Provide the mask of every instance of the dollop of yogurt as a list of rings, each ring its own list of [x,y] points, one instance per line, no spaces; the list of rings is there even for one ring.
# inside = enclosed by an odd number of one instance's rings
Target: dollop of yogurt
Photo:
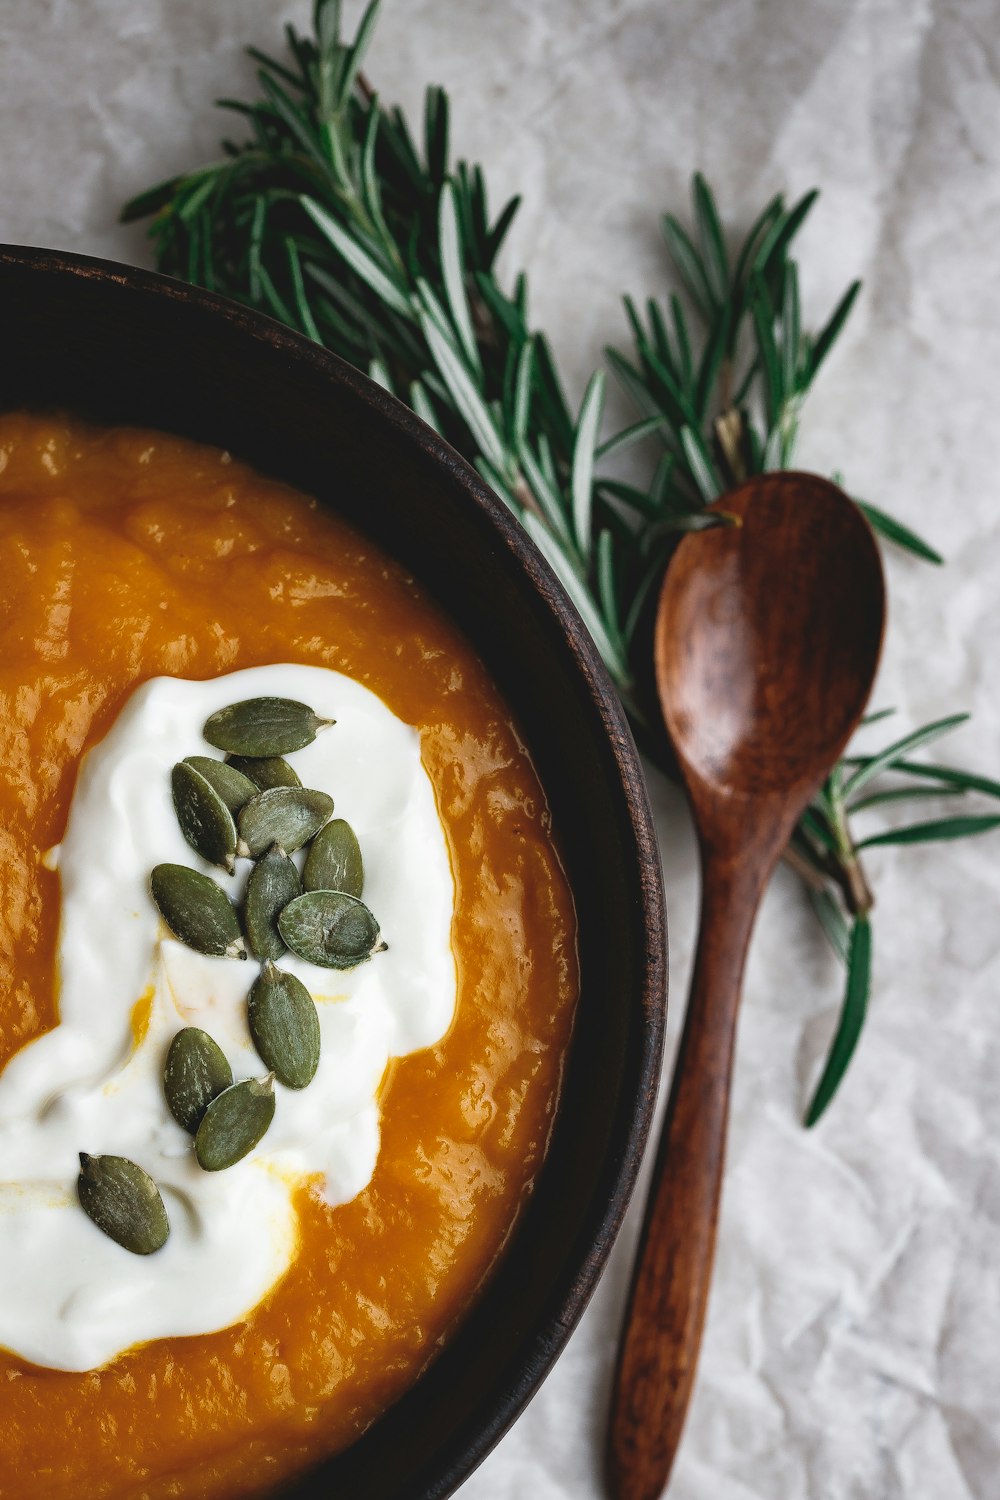
[[[89,1371],[137,1344],[164,1337],[210,1333],[244,1319],[286,1272],[298,1248],[294,1193],[306,1180],[333,1205],[349,1201],[370,1182],[379,1150],[379,1088],[389,1060],[436,1043],[450,1027],[456,1003],[456,973],[450,938],[455,893],[447,848],[416,732],[397,718],[376,695],[351,679],[322,668],[286,664],[250,669],[203,682],[158,678],[134,691],[106,736],[82,761],[63,842],[51,855],[62,878],[62,916],[58,943],[59,1025],[12,1057],[0,1079],[0,1344],[31,1363],[68,1371]],[[236,701],[263,695],[297,698],[337,724],[289,758],[305,785],[328,792],[359,838],[365,865],[364,899],[379,920],[388,949],[351,971],[323,970],[287,955],[279,962],[303,980],[317,1004],[323,1042],[319,1070],[306,1090],[277,1089],[275,1120],[255,1152],[227,1171],[207,1173],[197,1165],[190,1136],[173,1121],[163,1097],[163,1066],[169,1042],[184,1025],[201,1026],[221,1045],[237,1078],[265,1075],[246,1026],[246,997],[259,965],[199,955],[170,937],[149,896],[149,871],[160,861],[186,864],[210,874],[238,900],[251,866],[240,860],[234,878],[200,860],[180,834],[170,795],[170,768],[189,754],[214,754],[201,735],[208,715]],[[79,1206],[76,1189],[79,1153],[124,1155],[145,1168],[160,1188],[172,1230],[164,1248],[148,1258],[130,1254],[101,1233]]]

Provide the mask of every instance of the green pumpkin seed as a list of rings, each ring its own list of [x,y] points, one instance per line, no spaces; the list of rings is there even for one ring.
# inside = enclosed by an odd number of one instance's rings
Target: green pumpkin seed
[[[273,1077],[264,1080],[248,1079],[234,1085],[217,1096],[208,1107],[195,1136],[195,1151],[200,1166],[207,1171],[218,1171],[232,1166],[251,1152],[265,1135],[273,1119],[275,1108]]]
[[[304,868],[302,882],[306,891],[328,890],[344,892],[356,898],[362,895],[364,880],[363,860],[359,843],[350,825],[342,818],[330,822],[321,829],[311,844]]]
[[[211,863],[223,867],[231,874],[235,870],[236,827],[230,809],[205,777],[189,764],[182,762],[174,766],[171,776],[171,788],[174,807],[182,833],[189,844],[196,852]]]
[[[80,1172],[77,1183],[79,1200],[86,1214],[101,1231],[128,1251],[140,1255],[150,1255],[163,1247],[170,1233],[170,1226],[162,1199],[154,1181],[143,1169],[126,1158],[110,1155],[96,1156],[80,1153]]]
[[[277,843],[288,853],[294,852],[312,838],[326,822],[333,810],[333,799],[323,792],[301,788],[275,787],[259,793],[239,814],[237,853],[243,857],[258,858],[272,843]]]
[[[317,1008],[307,989],[296,976],[280,969],[269,959],[250,991],[248,999],[248,1018],[250,1031],[260,1057],[281,1083],[290,1088],[301,1089],[308,1085],[315,1075],[320,1058],[321,1036]]]
[[[256,790],[265,790],[279,786],[299,787],[303,784],[292,766],[284,759],[279,757],[255,758],[244,756],[230,756],[227,762],[228,766],[236,770],[252,782]]]
[[[258,786],[246,773],[229,762],[203,756],[191,756],[185,758],[184,764],[190,766],[206,779],[231,812],[234,816],[256,793]]]
[[[234,704],[211,715],[204,727],[204,735],[210,744],[231,754],[261,758],[280,757],[310,744],[315,738],[318,731],[335,721],[318,718],[310,707],[297,701],[275,697],[261,697]]]
[[[274,843],[252,868],[247,884],[244,902],[244,926],[250,952],[258,959],[276,959],[285,952],[285,945],[278,932],[277,921],[280,911],[301,893],[302,885],[296,866],[279,844]]]
[[[185,1130],[194,1136],[207,1108],[213,1099],[233,1084],[232,1070],[222,1050],[206,1032],[196,1027],[186,1027],[175,1035],[168,1051],[164,1072],[164,1092],[172,1116]]]
[[[188,867],[174,864],[160,864],[153,869],[150,881],[151,895],[161,915],[175,937],[196,951],[208,955],[245,959],[246,953],[235,909],[221,887],[209,877]]]
[[[379,942],[379,925],[370,911],[362,902],[342,892],[313,891],[293,900],[283,911],[278,920],[280,934],[293,953],[311,963],[332,969],[349,969],[370,958],[374,952],[383,951],[387,945]]]

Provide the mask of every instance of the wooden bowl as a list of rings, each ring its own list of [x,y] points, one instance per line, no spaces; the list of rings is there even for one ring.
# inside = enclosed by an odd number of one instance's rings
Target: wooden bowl
[[[662,1046],[666,976],[665,924],[658,852],[640,765],[615,692],[586,632],[553,576],[508,512],[466,462],[405,407],[341,360],[269,319],[190,286],[128,267],[40,250],[0,246],[0,325],[5,333],[0,392],[1,407],[60,408],[100,422],[157,428],[225,448],[260,470],[319,498],[408,568],[476,646],[518,719],[545,787],[578,911],[582,989],[567,1076],[547,1161],[517,1232],[479,1300],[432,1367],[355,1445],[282,1493],[363,1495],[368,1500],[436,1500],[451,1493],[515,1419],[552,1365],[590,1297],[621,1224],[650,1124]]]

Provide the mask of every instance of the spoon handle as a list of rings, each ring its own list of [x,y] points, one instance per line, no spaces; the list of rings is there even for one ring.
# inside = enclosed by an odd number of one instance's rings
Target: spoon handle
[[[608,1472],[614,1500],[657,1500],[666,1485],[680,1437],[693,1382],[709,1292],[723,1171],[733,1048],[745,957],[766,874],[758,862],[735,863],[703,854],[703,892],[698,948],[687,1013],[646,1211],[620,1348],[609,1427]]]

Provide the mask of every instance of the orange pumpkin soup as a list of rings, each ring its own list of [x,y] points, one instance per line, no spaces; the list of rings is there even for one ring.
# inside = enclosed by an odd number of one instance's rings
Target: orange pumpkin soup
[[[58,1024],[55,956],[60,904],[58,879],[40,859],[62,836],[81,755],[104,735],[133,687],[156,675],[204,679],[281,660],[330,667],[357,679],[417,730],[449,849],[456,891],[452,941],[459,982],[455,1021],[441,1044],[392,1063],[382,1086],[382,1146],[372,1183],[351,1203],[332,1209],[308,1186],[298,1190],[299,1249],[291,1268],[249,1318],[219,1333],[153,1341],[83,1375],[38,1368],[0,1350],[0,1498],[48,1498],[256,1496],[353,1440],[412,1383],[467,1307],[499,1253],[537,1174],[550,1130],[577,989],[573,904],[552,842],[544,794],[508,711],[474,652],[401,569],[308,499],[250,472],[222,453],[148,431],[92,429],[74,421],[16,414],[0,417],[0,1068],[30,1039]]]

